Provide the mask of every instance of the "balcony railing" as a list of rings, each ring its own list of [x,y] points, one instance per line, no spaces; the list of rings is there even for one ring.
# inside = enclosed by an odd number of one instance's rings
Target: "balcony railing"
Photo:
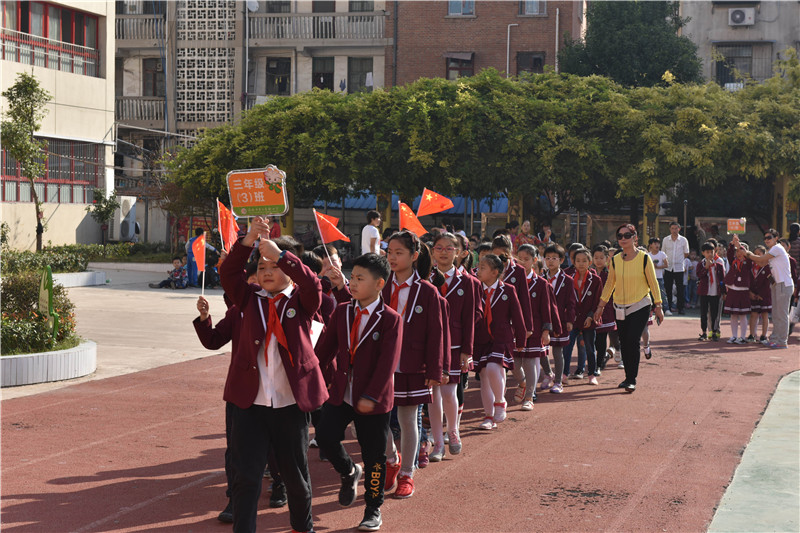
[[[19,63],[90,76],[99,77],[99,50],[37,36],[8,29],[2,27],[2,59]]]
[[[385,35],[385,17],[382,11],[373,13],[311,14],[300,13],[284,14],[250,14],[249,19],[250,40],[315,40],[324,39],[347,40],[372,40],[383,39]]]
[[[116,39],[121,40],[154,40],[163,39],[165,35],[164,29],[165,24],[163,15],[116,15],[116,26],[115,31]]]
[[[166,100],[162,97],[124,97],[116,96],[116,120],[121,121],[147,121],[151,122],[164,121],[165,113],[164,107]]]

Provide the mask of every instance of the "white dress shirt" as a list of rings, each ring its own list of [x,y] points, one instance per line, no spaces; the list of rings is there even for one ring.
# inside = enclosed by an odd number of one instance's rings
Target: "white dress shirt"
[[[674,241],[671,234],[662,240],[661,250],[666,254],[668,261],[668,265],[666,270],[673,272],[684,272],[684,259],[689,252],[688,240],[683,235],[678,235]]]
[[[278,343],[275,335],[271,335],[270,340],[266,348],[269,359],[269,364],[265,364],[264,352],[265,346],[262,341],[257,358],[257,363],[260,380],[258,392],[253,404],[276,408],[286,407],[296,403],[278,348]],[[266,334],[268,316],[261,301],[259,304],[264,329]],[[281,292],[287,299],[292,293],[294,288],[291,284]],[[266,293],[268,297],[272,297],[272,293]],[[269,302],[264,302],[267,306]]]

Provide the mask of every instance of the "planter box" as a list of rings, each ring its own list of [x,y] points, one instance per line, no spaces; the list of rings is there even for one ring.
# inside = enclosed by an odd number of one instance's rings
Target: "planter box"
[[[53,279],[54,283],[60,284],[65,287],[78,287],[102,285],[106,285],[106,276],[105,272],[91,271],[85,271],[87,272],[61,273],[53,274]]]
[[[88,267],[93,269],[114,270],[145,272],[157,272],[162,274],[173,269],[172,263],[141,263],[119,262],[89,262]]]
[[[0,356],[0,377],[2,387],[7,387],[65,380],[84,376],[93,373],[96,369],[97,344],[92,341],[86,341],[71,349],[40,353]]]

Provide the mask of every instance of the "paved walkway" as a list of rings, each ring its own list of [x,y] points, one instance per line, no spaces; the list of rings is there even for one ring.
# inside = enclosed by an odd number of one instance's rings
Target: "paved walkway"
[[[655,358],[642,362],[639,388],[632,396],[615,389],[623,371],[608,367],[596,388],[574,380],[561,396],[542,393],[531,414],[512,406],[508,419],[494,433],[476,431],[482,413],[477,381],[467,392],[463,428],[464,453],[416,473],[417,494],[409,500],[386,500],[383,531],[679,531],[728,530],[729,525],[718,525],[729,508],[740,509],[739,495],[763,490],[767,498],[785,489],[785,510],[797,509],[798,493],[796,453],[790,447],[770,458],[757,443],[775,441],[769,429],[789,428],[797,418],[796,372],[775,391],[780,380],[800,367],[800,351],[796,334],[787,351],[695,341],[696,319],[672,317],[652,332]],[[78,316],[81,334],[100,343],[99,370],[92,378],[62,384],[3,389],[0,515],[5,532],[104,531],[229,531],[214,519],[224,505],[224,418],[221,394],[229,357],[202,350],[191,327],[197,291],[158,291],[145,288],[152,275],[110,273],[111,286],[70,290],[79,307]],[[342,509],[337,505],[338,475],[310,451],[316,530],[326,532],[351,530],[364,512],[361,497],[353,508]],[[734,518],[747,531],[797,531],[797,519],[760,504],[748,506],[748,516]],[[259,531],[286,531],[288,524],[287,509],[273,510],[264,505],[259,517]],[[751,456],[787,473],[784,484],[775,472],[756,480],[747,473]],[[211,312],[218,319],[224,306],[217,292]],[[785,404],[776,425],[770,413]],[[345,445],[358,457],[353,439]]]

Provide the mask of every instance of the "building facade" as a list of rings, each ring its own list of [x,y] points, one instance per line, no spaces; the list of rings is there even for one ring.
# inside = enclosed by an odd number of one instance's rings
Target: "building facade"
[[[742,86],[737,72],[756,81],[762,81],[772,76],[774,61],[785,56],[783,52],[788,48],[800,50],[800,3],[779,1],[715,1],[681,1],[681,16],[691,18],[681,32],[698,45],[698,55],[702,62],[702,73],[707,81],[713,81],[732,90]]]
[[[2,56],[0,86],[4,91],[15,83],[18,73],[32,73],[53,98],[46,106],[48,112],[37,135],[48,142],[42,157],[46,174],[35,181],[36,194],[43,203],[45,232],[42,241],[56,244],[100,242],[101,230],[84,209],[92,200],[94,187],[108,192],[114,189],[113,174],[114,87],[114,6],[105,2],[16,1],[2,0]],[[9,225],[11,247],[23,249],[35,248],[36,221],[30,184],[20,171],[18,163],[2,151],[2,221]],[[8,103],[2,98],[2,109],[6,111]]]

